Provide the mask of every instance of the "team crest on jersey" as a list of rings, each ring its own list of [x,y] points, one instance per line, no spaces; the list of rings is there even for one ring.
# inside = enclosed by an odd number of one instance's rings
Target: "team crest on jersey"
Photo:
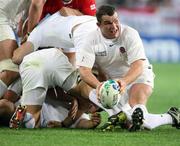
[[[122,60],[127,61],[128,59],[126,49],[124,47],[120,47],[119,49],[121,58]]]
[[[124,47],[120,47],[119,49],[122,54],[126,52],[125,48]]]

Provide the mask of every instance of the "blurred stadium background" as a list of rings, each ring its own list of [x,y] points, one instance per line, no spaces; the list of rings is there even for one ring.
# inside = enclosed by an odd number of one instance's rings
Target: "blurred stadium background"
[[[127,24],[138,30],[142,38],[146,53],[151,62],[171,63],[180,63],[180,8],[180,0],[96,0],[98,7],[103,4],[110,4],[115,6],[118,10],[121,22],[122,23]]]

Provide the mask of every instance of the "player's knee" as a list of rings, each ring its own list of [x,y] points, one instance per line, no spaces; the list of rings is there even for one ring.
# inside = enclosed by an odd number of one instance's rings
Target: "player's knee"
[[[17,54],[13,54],[12,61],[14,63],[19,65],[22,61],[22,58],[20,56],[19,58]]]
[[[145,86],[142,91],[143,92],[142,95],[143,93],[145,97],[149,97],[152,93],[153,91],[152,87],[148,86]]]
[[[11,90],[7,90],[4,95],[3,98],[8,100],[9,101],[13,102],[14,103],[20,98],[17,94],[16,92],[15,94],[15,92]]]
[[[1,74],[1,80],[8,86],[13,82],[19,77],[19,73],[17,72],[6,70],[7,71],[3,71]]]
[[[145,97],[149,97],[152,93],[153,90],[151,86],[139,83],[140,84],[135,84],[131,87],[130,92],[130,96]]]
[[[152,87],[144,84],[135,84],[137,85],[133,85],[130,90],[129,95],[129,103],[131,107],[135,106],[137,104],[142,104],[146,105],[147,102],[149,97],[152,93],[153,90]]]
[[[12,113],[14,110],[14,104],[10,101],[9,101],[6,99],[1,99],[0,102],[0,108],[2,113],[4,111],[5,114],[7,112]]]

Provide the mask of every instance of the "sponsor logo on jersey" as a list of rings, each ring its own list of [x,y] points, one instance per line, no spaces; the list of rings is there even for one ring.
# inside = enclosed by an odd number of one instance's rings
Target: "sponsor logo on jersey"
[[[96,54],[94,55],[99,56],[107,56],[107,52],[105,51],[101,51],[103,52],[96,52]]]
[[[94,5],[93,3],[90,7],[91,11],[92,10],[96,9],[95,3]]]
[[[81,62],[84,62],[85,56],[83,56]]]

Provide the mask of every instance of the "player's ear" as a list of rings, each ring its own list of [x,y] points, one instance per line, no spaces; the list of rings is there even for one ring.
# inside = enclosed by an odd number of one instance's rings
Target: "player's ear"
[[[99,28],[100,26],[100,22],[98,22],[96,23]]]

